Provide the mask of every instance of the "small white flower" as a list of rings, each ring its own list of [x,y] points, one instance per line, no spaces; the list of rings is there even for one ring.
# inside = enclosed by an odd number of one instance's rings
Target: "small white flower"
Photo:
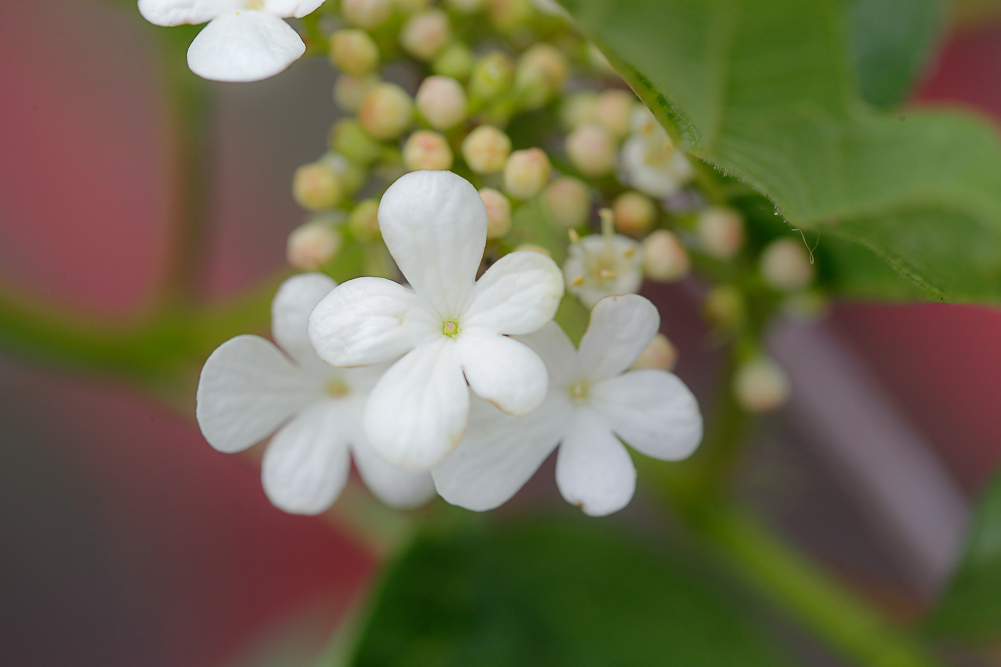
[[[423,504],[434,493],[430,475],[400,470],[383,461],[365,442],[361,421],[366,396],[379,377],[380,368],[346,370],[333,368],[317,357],[306,335],[307,316],[314,305],[336,285],[325,275],[313,273],[297,275],[283,283],[272,304],[273,336],[281,349],[263,338],[250,335],[239,336],[224,343],[209,357],[202,371],[197,394],[197,420],[207,441],[217,450],[228,453],[244,450],[277,430],[265,452],[262,467],[263,488],[274,505],[290,513],[317,514],[332,505],[347,481],[352,453],[361,476],[372,491],[388,505],[404,508]]]
[[[571,231],[572,244],[563,268],[567,289],[589,308],[606,296],[638,292],[643,280],[643,263],[642,246],[633,239],[614,233],[614,218],[610,209],[602,209],[599,213],[602,219],[602,233],[579,238]]]
[[[702,438],[702,420],[695,397],[675,375],[658,369],[626,371],[650,343],[660,326],[656,308],[641,296],[625,295],[602,299],[592,311],[591,322],[578,351],[555,322],[519,340],[533,348],[545,360],[552,383],[542,408],[525,417],[509,417],[482,401],[473,401],[470,430],[454,453],[432,472],[438,493],[449,502],[476,511],[495,508],[508,500],[520,489],[558,445],[556,482],[564,498],[594,516],[606,515],[625,507],[634,495],[636,472],[623,441],[647,456],[665,460],[680,460],[692,454]]]
[[[305,53],[305,45],[297,32],[282,19],[288,17],[300,18],[314,12],[325,0],[138,0],[139,12],[150,22],[162,26],[209,23],[192,42],[187,53],[188,66],[196,74],[207,79],[232,82],[254,81],[274,76],[285,69]]]
[[[500,259],[475,281],[486,242],[487,210],[476,188],[460,177],[447,171],[418,171],[403,176],[385,192],[377,212],[383,240],[412,289],[384,279],[368,277],[351,280],[337,287],[316,306],[309,319],[309,337],[320,356],[334,366],[351,367],[388,362],[402,356],[376,384],[366,406],[364,421],[369,443],[390,462],[408,469],[431,469],[452,451],[466,429],[469,407],[468,383],[474,392],[510,414],[523,415],[537,408],[545,397],[548,381],[545,366],[533,350],[507,336],[534,332],[553,318],[564,290],[560,270],[550,258],[535,252],[514,252]]]
[[[652,197],[659,198],[669,197],[677,193],[693,176],[692,166],[682,151],[678,150],[668,134],[645,107],[641,107],[633,115],[633,134],[623,143],[619,160],[623,180],[636,189]]]

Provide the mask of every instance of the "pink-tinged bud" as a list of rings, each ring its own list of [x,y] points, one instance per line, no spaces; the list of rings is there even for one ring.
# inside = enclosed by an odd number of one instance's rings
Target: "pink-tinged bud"
[[[643,248],[644,272],[649,279],[662,282],[670,282],[681,279],[687,275],[690,269],[690,260],[688,254],[676,236],[671,232],[664,230],[656,230],[642,241]]]
[[[321,210],[333,208],[339,202],[342,195],[342,190],[340,179],[330,166],[321,162],[316,162],[299,167],[294,174],[293,183],[293,195],[297,203],[304,208],[310,210]]]
[[[326,222],[310,222],[297,228],[289,235],[287,243],[287,261],[291,267],[304,271],[313,271],[321,268],[328,263],[335,257],[341,246],[341,237],[339,233],[333,226]]]
[[[488,13],[491,21],[496,29],[502,33],[510,33],[526,25],[533,18],[534,10],[529,0],[488,0]]]
[[[430,76],[423,81],[416,95],[416,104],[418,109],[431,126],[439,130],[446,130],[457,125],[466,119],[468,108],[468,104],[464,90],[460,83],[454,79],[442,76]]]
[[[511,227],[511,204],[507,197],[499,191],[489,188],[482,188],[479,192],[487,211],[488,222],[487,239],[501,238],[509,232]]]
[[[380,83],[371,90],[362,103],[359,113],[359,119],[363,127],[371,136],[381,140],[388,140],[397,138],[411,125],[413,118],[413,104],[409,96],[400,86],[390,83]]]
[[[758,358],[741,366],[737,371],[734,381],[734,392],[738,402],[746,411],[754,413],[773,411],[786,403],[790,393],[790,383],[784,370],[769,358]]]
[[[352,75],[359,76],[368,74],[377,68],[379,64],[379,51],[375,42],[364,30],[358,29],[336,31],[331,37],[330,44],[330,59],[335,66],[343,72]]]
[[[334,101],[341,109],[353,113],[357,113],[365,97],[380,81],[376,75],[362,76],[358,77],[342,73],[336,80],[334,90]]]
[[[406,165],[411,171],[426,170],[447,170],[452,166],[453,155],[446,139],[440,134],[430,131],[420,130],[412,134],[407,140],[403,149],[403,158]]]
[[[377,28],[385,23],[391,15],[393,10],[393,0],[344,0],[341,4],[341,11],[345,19],[352,24],[368,30]]]
[[[735,210],[722,207],[711,207],[703,211],[699,216],[696,230],[706,253],[720,260],[727,260],[733,258],[744,245],[745,237],[744,221],[741,215]]]
[[[476,173],[484,174],[501,172],[504,168],[511,150],[511,142],[507,135],[497,128],[487,125],[483,125],[478,127],[467,136],[462,145],[462,154],[469,167]]]
[[[510,195],[518,199],[525,200],[529,199],[540,193],[549,180],[552,172],[552,167],[549,159],[545,152],[537,148],[525,149],[511,154],[504,168],[504,176],[505,188]]]
[[[598,95],[590,90],[570,95],[562,105],[560,110],[561,120],[567,130],[574,130],[586,124],[598,124]]]
[[[472,72],[469,83],[471,96],[484,101],[493,100],[508,91],[512,85],[514,78],[515,66],[513,61],[506,55],[500,52],[493,52],[486,55],[477,62]]]
[[[567,138],[565,146],[567,154],[571,162],[580,172],[589,177],[596,178],[610,174],[614,169],[616,157],[616,148],[609,134],[600,125],[586,124],[573,131]]]
[[[795,291],[805,287],[813,280],[814,268],[807,250],[799,239],[784,238],[775,241],[768,245],[762,253],[760,260],[760,271],[765,282],[774,289],[781,291]]]
[[[596,113],[599,122],[613,138],[620,140],[624,138],[630,133],[633,115],[636,104],[635,97],[627,91],[614,89],[605,91],[598,96]]]
[[[638,237],[646,233],[653,225],[657,216],[657,206],[651,199],[637,192],[631,191],[622,194],[613,202],[613,210],[615,217],[615,225],[618,231],[628,235]]]
[[[400,33],[400,44],[407,53],[416,58],[423,61],[429,61],[443,49],[451,39],[451,31],[447,15],[443,12],[435,9],[411,17],[403,27]]]
[[[654,369],[673,371],[678,359],[678,352],[674,345],[662,334],[658,333],[631,366],[631,370]]]
[[[707,296],[703,304],[703,313],[708,322],[716,328],[726,330],[735,328],[744,320],[745,312],[745,306],[743,296],[737,288],[729,285],[721,285],[712,289]]]
[[[571,177],[561,177],[547,187],[544,195],[547,206],[554,221],[563,228],[570,229],[581,227],[586,223],[590,215],[591,207],[591,194],[587,186],[581,180]]]
[[[380,237],[380,230],[377,215],[379,203],[378,199],[368,199],[359,203],[350,214],[349,223],[349,228],[353,237],[364,242],[375,240]]]
[[[531,47],[523,53],[519,60],[515,78],[515,84],[520,96],[521,101],[525,108],[532,109],[541,107],[562,89],[567,77],[569,66],[566,56],[557,48],[549,44],[540,43]]]

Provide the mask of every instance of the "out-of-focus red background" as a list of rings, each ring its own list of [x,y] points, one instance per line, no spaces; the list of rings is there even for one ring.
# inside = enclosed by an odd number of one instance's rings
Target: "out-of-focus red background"
[[[264,664],[260,655],[287,653],[290,664],[302,664],[294,650],[310,650],[365,585],[373,565],[361,549],[321,520],[286,515],[267,504],[252,464],[210,450],[191,421],[112,384],[62,374],[10,356],[0,356],[0,590],[0,663],[7,665],[200,666]],[[164,114],[151,34],[132,7],[92,0],[39,0],[7,6],[0,27],[0,285],[73,310],[126,321],[142,310],[162,276],[169,244],[171,135]],[[321,153],[335,110],[330,96],[334,75],[325,62],[304,60],[279,77],[252,85],[216,85],[212,115],[211,232],[203,298],[210,301],[228,296],[283,267],[285,237],[303,218],[290,196],[291,171]],[[1001,312],[968,306],[840,304],[832,320],[855,343],[907,415],[928,436],[966,492],[973,494],[1001,456],[1001,413],[996,406],[1001,368]],[[1001,29],[982,25],[956,33],[919,94],[920,99],[964,102],[1001,117]]]

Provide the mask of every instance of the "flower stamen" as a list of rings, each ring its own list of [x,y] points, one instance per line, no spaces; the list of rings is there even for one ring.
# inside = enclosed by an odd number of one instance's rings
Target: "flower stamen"
[[[453,338],[459,333],[459,329],[458,324],[455,320],[451,320],[443,323],[443,330],[442,328],[443,335]]]

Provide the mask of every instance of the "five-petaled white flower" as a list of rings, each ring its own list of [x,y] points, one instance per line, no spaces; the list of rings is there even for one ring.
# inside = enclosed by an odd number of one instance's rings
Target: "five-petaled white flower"
[[[138,0],[139,12],[150,22],[162,26],[209,23],[193,40],[187,54],[188,65],[194,73],[206,79],[235,82],[255,81],[273,76],[283,70],[305,53],[305,45],[296,31],[282,19],[288,17],[300,18],[314,12],[325,0]]]
[[[203,368],[197,392],[197,419],[205,437],[215,449],[228,453],[244,450],[277,430],[263,456],[262,477],[265,491],[275,506],[292,513],[317,514],[331,505],[340,493],[350,472],[350,452],[364,481],[375,494],[392,507],[406,508],[425,503],[435,492],[429,474],[401,470],[382,460],[367,444],[360,423],[367,392],[375,384],[381,368],[335,369],[317,357],[306,335],[307,316],[316,303],[336,286],[334,282],[323,274],[310,273],[292,277],[280,287],[272,306],[274,339],[286,354],[272,343],[258,336],[244,335],[229,340],[212,353]]]
[[[509,414],[522,415],[534,411],[547,395],[548,379],[545,365],[535,352],[507,335],[526,334],[537,330],[553,318],[564,290],[560,269],[545,255],[530,251],[512,252],[495,263],[476,281],[487,235],[487,212],[477,189],[460,177],[447,171],[418,171],[403,176],[385,192],[377,214],[384,241],[412,289],[385,279],[369,277],[354,279],[337,287],[315,307],[309,319],[309,337],[319,355],[334,366],[348,367],[382,363],[402,357],[384,374],[369,396],[363,423],[371,446],[390,462],[408,469],[430,469],[442,461],[460,440],[468,424],[469,389]]]
[[[453,504],[480,511],[498,507],[518,491],[559,444],[555,478],[562,495],[590,515],[602,516],[625,507],[634,494],[636,474],[631,458],[619,438],[646,455],[665,460],[681,460],[693,452],[702,438],[702,420],[695,397],[673,373],[653,369],[625,372],[659,331],[659,313],[649,301],[635,294],[603,298],[592,311],[591,322],[578,350],[555,323],[519,339],[537,351],[547,364],[551,381],[549,392],[540,410],[523,417],[508,417],[481,400],[473,403],[469,432],[452,455],[432,471],[439,494]]]
[[[620,154],[620,164],[622,180],[638,190],[652,197],[661,198],[675,195],[693,176],[692,167],[684,153],[675,146],[669,135],[646,108],[639,108],[634,114],[632,122],[633,133],[623,144]]]

